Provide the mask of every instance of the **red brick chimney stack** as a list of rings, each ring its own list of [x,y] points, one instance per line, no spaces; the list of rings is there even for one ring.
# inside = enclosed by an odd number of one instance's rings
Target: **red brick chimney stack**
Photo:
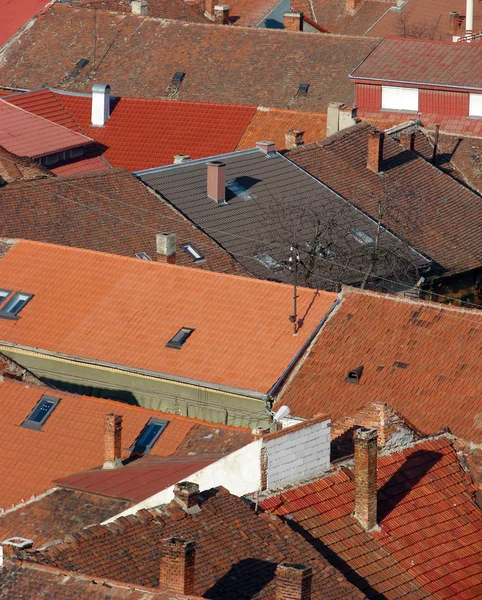
[[[458,12],[452,10],[449,14],[449,34],[453,36],[454,36],[458,34],[459,24],[459,20],[460,16]]]
[[[376,173],[379,173],[382,169],[383,156],[384,136],[383,132],[374,131],[373,133],[369,133],[368,141],[367,156],[367,168],[371,170]]]
[[[304,17],[302,13],[295,12],[291,10],[283,14],[284,29],[290,31],[303,31],[303,27]]]
[[[304,137],[304,131],[294,130],[288,130],[285,134],[285,145],[287,149],[293,149],[304,144],[303,135]]]
[[[190,514],[194,514],[200,511],[198,496],[199,492],[199,485],[188,481],[183,481],[174,485],[174,501],[186,512]]]
[[[354,14],[357,10],[362,4],[364,0],[346,0],[345,9],[349,14]]]
[[[195,560],[195,542],[173,537],[161,540],[161,554],[160,567],[159,588],[173,594],[194,594]]]
[[[355,516],[365,530],[370,530],[376,527],[377,523],[377,429],[358,428],[355,432],[354,436],[355,458]]]
[[[212,161],[207,163],[207,195],[218,204],[224,204],[226,195],[226,164],[220,161]]]
[[[156,234],[156,248],[159,262],[171,264],[176,264],[176,234],[175,234],[165,232],[163,233]]]
[[[275,600],[311,600],[312,572],[312,568],[301,564],[291,563],[281,563],[276,570],[276,585]]]
[[[212,20],[214,20],[214,6],[216,5],[216,1],[214,0],[204,0],[204,13],[206,17]]]
[[[121,444],[122,436],[122,416],[111,413],[106,415],[104,419],[104,432],[105,454],[105,461],[103,467],[105,469],[115,469],[123,466],[121,458],[122,454],[122,448]]]

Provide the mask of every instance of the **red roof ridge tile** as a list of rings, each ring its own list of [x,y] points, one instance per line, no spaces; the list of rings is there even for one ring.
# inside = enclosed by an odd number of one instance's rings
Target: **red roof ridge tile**
[[[454,43],[453,41],[445,40],[441,40],[421,38],[403,37],[392,35],[388,35],[383,38],[388,39],[397,40],[403,42],[409,41],[410,42],[416,42],[426,44],[436,44],[449,45],[453,47]],[[477,48],[477,44],[473,44],[474,48]],[[471,46],[470,44],[467,45]]]

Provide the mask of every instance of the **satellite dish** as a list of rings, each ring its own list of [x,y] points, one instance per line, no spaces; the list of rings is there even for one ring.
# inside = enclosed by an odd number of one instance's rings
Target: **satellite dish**
[[[286,417],[290,414],[290,408],[287,406],[281,406],[278,411],[274,414],[273,418],[275,421],[279,421]]]

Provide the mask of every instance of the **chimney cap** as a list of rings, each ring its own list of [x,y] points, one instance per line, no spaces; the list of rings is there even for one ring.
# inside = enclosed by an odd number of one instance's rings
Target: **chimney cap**
[[[264,141],[260,141],[256,142],[256,148],[260,149],[262,151],[267,154],[271,154],[275,152],[276,144],[274,143],[276,142],[263,140]]]
[[[171,537],[162,539],[163,545],[168,546],[176,546],[185,550],[190,550],[195,548],[196,542],[192,540],[187,540],[183,538]]]
[[[367,442],[372,441],[377,439],[378,434],[376,428],[359,427],[355,431],[355,439],[358,440]]]
[[[112,87],[108,84],[95,83],[92,87],[92,92],[95,93],[110,93]]]
[[[352,370],[348,371],[345,381],[352,383],[358,384],[362,375],[364,367],[360,366]]]
[[[187,481],[183,481],[175,484],[174,489],[174,495],[182,494],[183,495],[188,494],[199,493],[199,484],[193,482]]]

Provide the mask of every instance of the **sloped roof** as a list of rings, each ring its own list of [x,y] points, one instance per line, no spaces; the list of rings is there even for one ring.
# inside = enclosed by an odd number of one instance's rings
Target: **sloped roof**
[[[482,406],[482,364],[481,357],[482,313],[477,310],[460,309],[439,304],[379,295],[374,293],[343,289],[341,303],[323,327],[300,367],[281,395],[279,402],[289,405],[293,414],[302,417],[309,417],[318,412],[327,412],[334,419],[352,414],[360,407],[376,398],[377,402],[388,402],[426,435],[448,426],[456,436],[478,443],[482,442],[481,416]],[[358,385],[346,382],[347,372],[363,365],[363,373]]]
[[[0,261],[0,283],[8,289],[23,290],[35,295],[23,310],[18,321],[0,319],[0,340],[6,342],[95,361],[102,361],[120,367],[151,372],[173,379],[244,390],[263,395],[269,391],[313,332],[336,298],[335,294],[302,288],[298,292],[299,314],[305,318],[297,336],[289,319],[292,309],[292,286],[136,259],[28,241],[19,241]],[[166,347],[167,342],[183,327],[194,328],[193,332],[181,350]]]
[[[482,266],[482,252],[479,240],[479,234],[482,227],[482,199],[425,160],[405,148],[389,136],[385,136],[382,174],[377,174],[367,168],[368,139],[374,129],[369,123],[361,122],[319,142],[296,148],[287,154],[288,158],[329,186],[345,198],[376,219],[379,214],[378,199],[382,199],[382,221],[390,230],[422,252],[448,272],[458,273]]]
[[[409,83],[478,90],[482,90],[482,46],[478,44],[449,42],[402,38],[385,38],[377,46],[353,72],[350,77],[357,80],[374,80],[398,83]]]
[[[252,439],[250,431],[221,425],[212,426],[199,420],[137,407],[118,402],[70,394],[44,386],[27,385],[6,379],[0,386],[0,401],[3,411],[3,417],[0,426],[0,475],[2,482],[0,489],[0,506],[6,509],[13,503],[18,503],[53,487],[53,481],[70,474],[104,464],[104,416],[112,412],[123,416],[123,457],[127,458],[131,454],[128,450],[151,417],[167,419],[169,423],[149,454],[164,457],[174,454],[196,425],[202,424],[209,428],[212,452],[218,452],[226,431],[237,431],[238,435],[222,448],[226,450],[237,449]],[[20,427],[44,394],[62,398],[39,431]],[[207,439],[201,447],[206,449]]]
[[[203,14],[202,8],[194,5],[183,0],[149,0],[148,9],[148,16],[153,17],[185,21],[199,23],[212,23]],[[87,8],[99,10],[107,10],[125,13],[132,13],[131,0],[79,0],[72,0],[72,6],[77,7],[81,6]]]
[[[20,0],[22,1],[0,0],[0,10],[3,17],[0,22],[0,47],[4,44],[25,24],[39,11],[41,11],[49,2],[46,0]]]
[[[166,511],[142,511],[135,517],[121,518],[108,525],[85,529],[74,536],[77,541],[66,541],[42,552],[30,553],[27,559],[55,567],[76,571],[100,577],[116,578],[134,584],[162,588],[159,573],[161,539],[174,537],[196,541],[195,574],[195,593],[215,599],[271,599],[274,595],[274,572],[277,564],[286,561],[311,565],[313,570],[312,599],[319,600],[330,598],[343,600],[365,597],[351,585],[299,535],[278,520],[265,519],[239,498],[230,494],[222,488],[218,488],[213,495],[201,503],[201,512],[194,516],[188,515],[173,502]]]
[[[482,576],[480,568],[480,554],[482,550],[482,512],[475,502],[475,490],[469,478],[462,469],[450,441],[444,437],[422,442],[398,453],[378,457],[378,523],[381,529],[366,533],[354,517],[354,492],[353,473],[345,467],[334,475],[288,491],[261,502],[262,508],[282,517],[288,516],[297,528],[301,528],[316,547],[322,543],[329,553],[333,564],[371,599],[381,597],[391,600],[401,598],[426,599],[479,598],[482,592]]]
[[[10,103],[0,98],[0,118],[1,122],[0,133],[0,144],[15,155],[34,158],[70,149],[76,147],[84,146],[93,143],[92,139],[33,114]]]
[[[35,89],[45,85],[77,91],[91,92],[94,46],[92,42],[95,20],[97,30],[104,32],[97,38],[96,57],[104,57],[95,64],[95,80],[108,82],[119,96],[151,98],[171,98],[188,101],[270,106],[307,111],[323,111],[329,101],[349,102],[353,100],[354,85],[346,77],[374,47],[377,40],[292,32],[281,30],[204,25],[71,7],[57,3],[39,20],[10,45],[4,54],[0,72],[0,84]],[[175,91],[171,85],[175,72],[186,73],[179,90]],[[309,83],[310,87],[307,96],[296,96],[301,83]],[[39,46],[50,48],[49,55],[38,59]],[[74,66],[82,58],[90,61],[81,71]]]
[[[0,187],[5,184],[17,181],[31,180],[39,178],[44,178],[50,175],[50,171],[31,159],[17,156],[0,145]]]
[[[0,198],[3,208],[0,214],[0,237],[23,238],[134,257],[137,252],[146,252],[154,261],[157,257],[156,234],[160,232],[174,233],[177,237],[176,264],[210,270],[243,275],[248,273],[231,256],[180,214],[164,202],[123,169],[109,172],[82,174],[78,176],[51,178],[37,182],[11,184],[0,189]],[[193,244],[206,258],[197,264],[180,246],[185,243]]]

